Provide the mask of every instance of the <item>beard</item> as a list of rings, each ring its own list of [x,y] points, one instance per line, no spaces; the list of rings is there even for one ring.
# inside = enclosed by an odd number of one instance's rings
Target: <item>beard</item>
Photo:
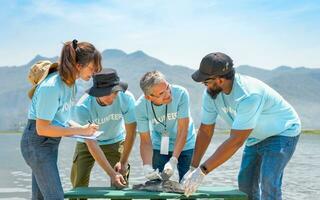
[[[207,92],[209,94],[212,99],[216,99],[217,95],[222,91],[222,88],[218,87],[220,88],[213,89],[209,89],[208,87]]]

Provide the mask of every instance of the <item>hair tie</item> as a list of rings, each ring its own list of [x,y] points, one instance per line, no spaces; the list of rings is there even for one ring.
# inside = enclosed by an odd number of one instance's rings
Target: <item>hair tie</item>
[[[75,38],[72,42],[72,47],[73,45],[74,50],[76,50],[78,45],[78,42]]]

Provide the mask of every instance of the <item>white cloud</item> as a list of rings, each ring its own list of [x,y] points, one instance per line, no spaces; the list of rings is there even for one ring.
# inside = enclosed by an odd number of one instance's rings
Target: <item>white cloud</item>
[[[128,0],[118,1],[114,0],[102,1],[79,1],[47,0],[39,1],[35,0],[24,4],[8,2],[7,9],[0,8],[0,21],[6,29],[0,32],[0,36],[2,47],[0,51],[0,66],[8,64],[23,64],[39,53],[45,56],[53,56],[58,55],[61,42],[75,38],[92,42],[101,50],[108,48],[117,48],[129,51],[141,50],[170,64],[179,64],[189,66],[198,66],[200,59],[206,54],[213,51],[222,51],[232,54],[236,59],[238,64],[251,64],[263,67],[301,63],[305,60],[305,66],[314,63],[320,63],[315,59],[316,52],[320,52],[319,27],[313,25],[320,15],[304,23],[299,16],[308,16],[310,12],[316,12],[320,7],[308,2],[300,6],[296,3],[288,6],[286,1],[276,2],[244,0],[240,1],[182,0],[148,0],[134,1]],[[309,52],[305,56],[293,59],[289,55],[297,55],[298,49],[303,49]],[[264,51],[271,52],[272,59],[266,58]],[[281,57],[277,56],[282,52],[289,52]],[[310,47],[314,51],[309,51]]]

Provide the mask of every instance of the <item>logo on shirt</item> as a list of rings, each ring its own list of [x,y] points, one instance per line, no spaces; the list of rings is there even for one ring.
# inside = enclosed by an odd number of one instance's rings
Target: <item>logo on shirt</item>
[[[229,113],[233,116],[236,116],[236,111],[230,107],[222,107],[222,109],[221,107],[222,111],[226,113],[226,114]]]
[[[177,112],[173,112],[175,113],[168,113],[167,116],[167,120],[176,120],[177,118]],[[164,121],[165,123],[165,115],[164,115],[160,117],[159,116],[158,120],[163,123]],[[151,120],[152,124],[159,124],[159,123],[155,118]]]
[[[63,104],[62,109],[61,108],[62,112],[64,112],[68,111],[72,108],[71,107],[75,105],[75,101],[70,101],[68,102]]]
[[[103,118],[98,118],[94,120],[96,124],[100,125],[112,120],[113,121],[117,121],[122,119],[122,114],[111,114]]]

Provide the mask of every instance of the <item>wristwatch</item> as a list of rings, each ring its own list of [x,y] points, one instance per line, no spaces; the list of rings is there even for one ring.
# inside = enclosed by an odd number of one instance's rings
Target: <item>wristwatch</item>
[[[201,170],[206,176],[209,172],[205,165],[203,163],[200,167]]]

